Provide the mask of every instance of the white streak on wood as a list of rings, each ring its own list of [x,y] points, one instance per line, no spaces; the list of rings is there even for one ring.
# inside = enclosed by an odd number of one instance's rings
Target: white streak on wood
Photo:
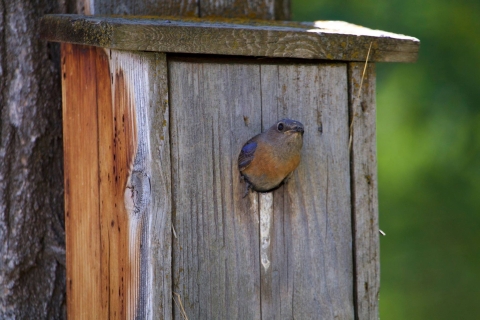
[[[259,214],[259,198],[256,192],[250,192],[249,196],[250,202],[251,200],[250,205],[249,212],[253,214],[252,218],[253,218],[256,223],[260,223]]]
[[[271,224],[273,221],[273,197],[272,193],[268,193],[259,195],[260,205],[260,246],[261,262],[266,273],[270,265],[270,261],[271,257],[269,257],[270,237]]]
[[[94,15],[96,14],[95,10],[95,6],[94,4],[95,0],[86,0],[85,3],[86,3],[85,14],[90,15]]]
[[[116,87],[117,74],[123,74],[126,88],[120,88],[127,91],[129,101],[127,105],[132,108],[130,114],[134,115],[134,121],[125,121],[125,126],[131,126],[130,130],[133,134],[132,138],[135,142],[134,158],[128,173],[128,178],[124,196],[125,205],[128,215],[128,251],[131,269],[131,274],[125,281],[130,280],[130,284],[126,286],[129,290],[126,295],[128,299],[126,313],[128,319],[133,319],[137,312],[140,290],[140,272],[141,246],[142,220],[145,216],[150,196],[148,173],[150,161],[148,151],[148,134],[149,128],[146,116],[146,102],[148,90],[148,76],[145,65],[138,55],[128,52],[112,50],[110,54],[110,69],[112,73],[112,98],[115,107],[117,103],[115,99],[117,95],[115,91]],[[125,119],[116,119],[117,124]]]
[[[402,40],[419,41],[416,38],[409,36],[387,32],[386,31],[371,29],[361,26],[349,23],[342,21],[314,21],[313,24],[315,27],[315,29],[309,29],[308,32],[325,33],[337,34],[354,35],[362,36],[381,37],[385,37]]]

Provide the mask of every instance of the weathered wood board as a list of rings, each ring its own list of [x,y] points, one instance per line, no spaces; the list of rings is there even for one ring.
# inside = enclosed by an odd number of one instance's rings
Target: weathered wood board
[[[352,122],[351,172],[352,178],[352,200],[354,248],[355,304],[357,309],[358,319],[379,319],[378,305],[380,281],[380,274],[378,206],[376,140],[375,65],[370,63],[365,70],[365,63],[349,63],[348,67],[349,81],[349,94],[350,116]]]
[[[290,0],[284,0],[270,1],[252,0],[241,1],[235,0],[223,1],[213,0],[181,0],[177,1],[173,0],[151,1],[117,0],[115,1],[107,0],[76,0],[77,5],[76,12],[78,13],[91,15],[95,14],[100,15],[112,14],[119,15],[157,15],[182,17],[219,17],[260,19],[269,20],[267,19],[288,20],[290,13]]]
[[[170,159],[168,141],[168,95],[166,81],[166,56],[161,54],[108,51],[98,48],[64,44],[62,48],[66,202],[67,290],[69,318],[132,319],[136,317],[153,319],[160,315],[170,317],[171,308],[170,245]]]
[[[354,319],[352,243],[348,116],[347,66],[343,63],[335,64],[269,64],[258,60],[228,62],[220,59],[209,60],[174,58],[169,60],[169,84],[170,88],[173,201],[174,214],[173,222],[176,233],[173,243],[173,290],[180,295],[189,318],[196,319],[325,318]],[[272,194],[261,195],[254,193],[242,199],[244,185],[240,182],[236,161],[243,142],[282,117],[291,117],[303,122],[306,129],[302,162],[289,183]],[[175,319],[182,319],[177,308]]]
[[[260,88],[259,67],[254,65],[192,63],[173,60],[169,62],[169,75],[171,118],[171,140],[173,197],[173,223],[176,233],[173,243],[173,291],[180,295],[190,319],[260,319],[260,276],[258,218],[256,202],[247,198],[240,202],[245,188],[240,182],[236,163],[240,144],[261,128]],[[179,313],[175,312],[175,319],[181,319]]]
[[[169,17],[134,18],[120,17],[102,17],[74,15],[47,15],[42,18],[40,34],[43,38],[52,41],[69,42],[117,49],[139,51],[153,51],[171,53],[211,54],[268,57],[337,60],[346,61],[365,61],[370,48],[369,61],[412,62],[416,61],[420,42],[415,38],[361,27],[343,22],[328,22],[318,21],[309,23],[273,21],[223,20],[212,21],[199,19],[181,20]]]
[[[205,0],[203,1],[199,1],[199,17],[223,17],[232,18],[236,17],[254,19],[273,20],[288,20],[290,17],[290,0],[278,0],[274,1],[252,0],[243,1],[235,0],[224,0],[221,2],[217,0]]]
[[[303,157],[300,165],[286,187],[273,192],[273,205],[270,268],[262,268],[262,290],[262,316],[267,319],[295,317],[301,319],[353,319],[352,278],[350,187],[348,144],[348,100],[346,63],[329,64],[261,65],[262,97],[262,117],[265,129],[277,119],[288,117],[300,120],[305,126]]]

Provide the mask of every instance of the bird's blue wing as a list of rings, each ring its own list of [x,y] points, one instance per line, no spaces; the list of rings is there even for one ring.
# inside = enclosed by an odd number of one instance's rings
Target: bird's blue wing
[[[241,171],[247,168],[251,162],[253,160],[255,151],[257,147],[257,143],[254,141],[249,141],[243,146],[240,154],[238,160],[238,164],[239,168]]]

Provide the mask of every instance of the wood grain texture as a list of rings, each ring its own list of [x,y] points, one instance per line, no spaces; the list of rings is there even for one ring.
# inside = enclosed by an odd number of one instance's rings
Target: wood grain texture
[[[67,210],[67,273],[70,281],[68,312],[69,318],[128,319],[156,319],[159,315],[167,318],[171,316],[170,218],[171,204],[168,135],[168,94],[166,82],[166,55],[151,53],[132,53],[73,45],[64,45],[63,53],[65,64],[64,70],[69,73],[81,67],[80,71],[64,77],[66,120],[65,127],[70,130],[65,131],[66,150],[74,150],[80,153],[66,158],[66,167],[89,174],[88,184],[75,174],[65,171],[70,192],[66,193]],[[80,104],[68,97],[73,94],[80,94],[85,101]],[[85,210],[84,203],[95,202]],[[86,221],[78,226],[78,220]],[[84,80],[85,73],[91,77]],[[72,137],[78,139],[71,143]]]
[[[98,125],[96,87],[96,48],[62,44],[62,80],[64,152],[65,196],[66,261],[67,267],[67,302],[69,318],[106,318],[108,311],[107,307],[102,298],[103,290],[101,273],[102,269],[101,258],[102,254],[100,220],[98,156]]]
[[[212,17],[235,18],[243,18],[269,20],[288,20],[290,17],[290,0],[201,0],[199,3],[199,17]]]
[[[177,235],[173,248],[174,291],[180,294],[190,319],[256,319],[295,318],[354,319],[350,177],[348,143],[348,97],[346,64],[326,64],[276,65],[249,61],[232,64],[218,60],[199,60],[182,58],[170,60],[169,66],[172,119],[172,156],[174,195],[174,224]],[[242,198],[244,184],[240,181],[236,162],[242,143],[281,118],[287,116],[304,122],[306,130],[302,162],[287,185],[270,194],[251,193],[248,197]],[[181,319],[177,308],[174,317]]]
[[[227,1],[211,0],[166,0],[158,1],[148,0],[144,1],[120,0],[97,0],[93,1],[89,0],[67,0],[68,6],[73,7],[69,12],[76,12],[81,14],[94,15],[104,15],[108,14],[123,15],[157,15],[183,17],[229,17],[257,19],[289,19],[289,6],[290,2],[287,0],[231,0]],[[69,2],[75,2],[74,5]]]
[[[149,0],[95,0],[93,3],[92,8],[88,14],[101,15],[111,14],[118,15],[164,15],[192,17],[198,16],[200,2],[193,0],[163,0],[159,1]]]
[[[109,71],[105,80],[111,85],[111,103],[112,107],[108,108],[107,104],[99,105],[100,114],[99,131],[102,141],[99,152],[103,156],[111,158],[100,164],[101,172],[100,180],[102,185],[106,184],[105,193],[101,187],[100,199],[108,206],[103,215],[105,222],[102,226],[108,233],[104,238],[108,247],[109,268],[105,271],[110,284],[110,318],[131,319],[135,315],[139,298],[140,265],[140,258],[141,234],[145,217],[146,197],[149,197],[148,181],[145,183],[136,176],[137,172],[145,172],[145,168],[138,169],[138,161],[145,161],[145,137],[137,137],[145,125],[141,112],[144,108],[144,101],[139,100],[144,97],[146,90],[140,63],[135,58],[127,54],[111,51],[104,54],[104,58],[108,59]],[[109,200],[113,193],[114,201]],[[98,91],[102,94],[107,92]]]
[[[379,319],[378,305],[380,280],[379,238],[378,219],[378,193],[377,176],[376,135],[375,76],[375,64],[369,64],[363,77],[364,63],[350,63],[348,68],[349,80],[349,99],[350,113],[353,120],[352,133],[351,165],[352,185],[352,211],[354,242],[355,288],[355,300],[357,319]]]
[[[124,189],[124,200],[129,222],[129,235],[128,250],[131,269],[126,318],[155,319],[159,317],[169,317],[171,312],[170,251],[171,246],[170,221],[171,204],[170,183],[170,161],[168,141],[168,92],[166,80],[166,56],[161,54],[110,51],[109,53],[114,92],[112,96],[118,113],[113,115],[113,123],[124,121],[124,110],[128,105],[135,114],[135,129],[132,133],[136,142],[135,156],[129,166],[125,166],[129,171],[128,180],[121,184]],[[114,140],[119,137],[118,130],[113,130],[113,147],[122,150],[123,146]],[[128,88],[131,94],[123,97],[124,88]]]
[[[348,104],[346,64],[322,64],[270,65],[261,65],[262,101],[262,116],[264,129],[277,120],[286,117],[301,121],[305,127],[304,144],[301,163],[291,179],[285,186],[273,192],[273,198],[270,268],[262,273],[262,319],[290,318],[307,319],[350,319],[354,318],[352,276],[350,188],[348,141]]]
[[[146,282],[141,284],[145,289],[145,312],[144,319],[172,319],[172,276],[171,272],[172,248],[172,194],[170,142],[170,124],[167,67],[166,55],[158,53],[153,54],[143,53],[143,59],[148,59],[142,72],[149,73],[148,89],[150,97],[147,104],[146,125],[144,134],[148,134],[149,145],[147,145],[150,170],[151,199],[148,208],[148,227],[144,235],[146,245],[143,251],[142,261],[146,261],[145,278]]]
[[[172,172],[174,204],[173,222],[176,233],[173,243],[173,291],[179,294],[189,319],[260,319],[259,238],[258,201],[247,198],[240,202],[245,187],[241,183],[236,161],[242,143],[261,129],[259,66],[215,63],[209,64],[174,60],[169,62],[169,80],[170,88]],[[175,308],[174,319],[181,319],[179,308]]]
[[[46,15],[42,20],[40,33],[44,39],[52,41],[69,42],[111,48],[139,51],[152,51],[176,53],[192,53],[268,57],[360,61],[365,61],[370,45],[372,49],[368,61],[407,62],[416,62],[420,42],[414,38],[365,28],[341,22],[321,22],[309,23],[224,20],[217,19],[213,21],[197,19],[184,20],[153,18],[92,17],[74,15]]]

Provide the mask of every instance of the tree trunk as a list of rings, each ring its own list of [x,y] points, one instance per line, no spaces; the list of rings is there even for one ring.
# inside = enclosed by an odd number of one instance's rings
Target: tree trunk
[[[63,188],[63,165],[59,46],[40,40],[37,33],[39,19],[43,14],[63,12],[60,1],[50,0],[36,1],[10,0],[0,2],[0,191],[0,319],[65,319],[65,276]]]

